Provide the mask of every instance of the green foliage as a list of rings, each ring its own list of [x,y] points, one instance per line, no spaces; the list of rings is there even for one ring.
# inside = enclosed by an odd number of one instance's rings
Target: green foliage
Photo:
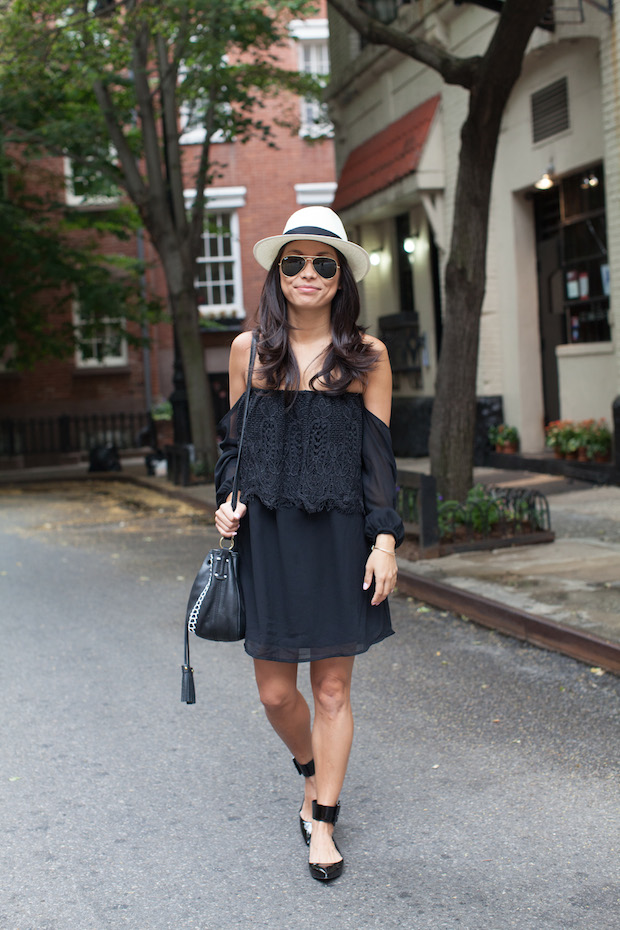
[[[171,402],[167,400],[164,400],[152,407],[151,412],[152,419],[156,421],[171,421],[173,416],[173,410]]]
[[[286,89],[298,94],[318,93],[319,86],[313,78],[280,68],[277,56],[290,20],[317,12],[306,0],[244,0],[149,3],[138,0],[107,5],[50,0],[44,5],[32,0],[16,0],[4,10],[0,38],[0,125],[2,148],[26,165],[48,156],[70,158],[74,194],[97,204],[97,210],[67,210],[64,189],[50,170],[48,201],[36,203],[19,172],[12,172],[7,197],[0,205],[5,262],[0,281],[0,351],[11,344],[13,366],[29,366],[46,355],[64,356],[73,351],[77,333],[66,312],[76,288],[87,317],[95,323],[102,312],[121,308],[125,319],[143,321],[156,311],[138,299],[138,263],[96,255],[97,234],[107,233],[126,240],[140,225],[145,226],[165,265],[166,249],[185,250],[186,265],[195,261],[204,224],[203,188],[219,174],[209,148],[211,138],[244,142],[254,136],[270,141],[271,130],[260,116],[266,96]],[[194,159],[194,176],[181,177],[180,132],[195,127],[207,127],[202,158]],[[70,233],[87,228],[94,234],[89,248],[76,249]],[[187,229],[183,189],[194,186],[198,193]],[[112,204],[101,198],[125,197]],[[36,299],[45,292],[45,302]]]
[[[112,339],[124,338],[134,344],[140,343],[140,325],[161,319],[162,309],[158,301],[145,301],[141,294],[140,277],[144,270],[141,263],[121,255],[102,255],[98,250],[98,236],[105,233],[125,237],[135,224],[135,214],[125,207],[120,210],[97,214],[90,239],[78,247],[70,234],[80,226],[84,216],[76,214],[71,216],[52,201],[19,193],[18,188],[11,200],[0,197],[0,248],[3,258],[0,264],[0,356],[9,369],[30,369],[43,358],[67,358],[96,332],[101,330],[101,318],[116,320],[107,324],[107,332]],[[76,326],[71,307],[78,296],[81,314],[87,325]],[[3,174],[6,185],[11,187],[13,165],[5,157]]]
[[[265,96],[286,89],[298,94],[319,94],[320,86],[312,77],[280,68],[276,53],[286,37],[289,20],[316,12],[308,2],[255,2],[251,0],[229,0],[225,4],[204,0],[158,4],[133,1],[105,15],[93,16],[93,3],[70,7],[65,0],[49,0],[41,16],[41,4],[32,0],[19,0],[5,12],[0,40],[0,68],[2,72],[0,116],[7,139],[27,144],[30,155],[68,154],[73,161],[78,190],[91,196],[109,192],[111,184],[127,188],[129,161],[146,180],[140,160],[147,145],[148,120],[162,121],[162,92],[170,92],[176,116],[183,112],[186,128],[207,127],[222,140],[246,141],[255,134],[269,140],[272,131],[259,116]],[[95,87],[99,80],[109,96],[109,114],[122,136],[127,152],[113,152],[107,120]],[[141,79],[148,83],[152,113],[147,113],[137,90]]]
[[[495,494],[480,483],[471,488],[464,503],[452,500],[443,500],[439,495],[437,506],[439,534],[442,539],[452,535],[456,527],[464,525],[470,526],[474,532],[483,535],[488,535],[494,525],[498,523],[501,514],[499,505]]]
[[[489,428],[488,435],[490,444],[494,447],[500,446],[501,447],[511,444],[518,444],[519,440],[519,435],[516,427],[503,423],[501,424],[493,425]]]

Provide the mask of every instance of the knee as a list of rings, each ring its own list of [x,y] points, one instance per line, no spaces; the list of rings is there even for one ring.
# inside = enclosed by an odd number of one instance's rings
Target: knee
[[[266,711],[273,712],[286,711],[295,699],[296,689],[288,687],[277,682],[266,682],[259,685],[259,697]]]
[[[348,682],[337,676],[327,676],[319,681],[314,688],[314,698],[316,711],[324,716],[331,718],[335,717],[348,708],[350,699]]]

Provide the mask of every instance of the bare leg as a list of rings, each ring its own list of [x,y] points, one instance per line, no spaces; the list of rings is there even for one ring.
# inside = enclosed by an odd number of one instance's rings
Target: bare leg
[[[312,740],[316,771],[317,802],[322,805],[335,806],[339,798],[346,772],[353,736],[353,719],[350,698],[351,681],[354,657],[340,657],[316,661],[311,664],[311,680],[315,706],[315,713]],[[310,862],[326,865],[339,861],[342,857],[335,848],[332,838],[334,825],[313,821]]]
[[[254,659],[255,673],[260,698],[269,721],[275,731],[301,765],[308,763],[313,757],[312,737],[310,723],[310,712],[306,701],[297,688],[297,664]],[[316,798],[315,778],[304,778],[305,792],[301,815],[305,820],[312,820],[312,800]]]

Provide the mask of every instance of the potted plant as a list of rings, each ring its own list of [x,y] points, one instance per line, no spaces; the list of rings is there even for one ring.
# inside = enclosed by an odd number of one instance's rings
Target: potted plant
[[[488,437],[491,444],[497,452],[509,454],[513,454],[518,451],[519,443],[519,437],[517,428],[503,423],[494,425],[489,428]]]
[[[157,441],[157,447],[161,448],[173,443],[174,432],[173,425],[173,411],[171,402],[163,399],[151,408],[151,416],[156,425]]]
[[[588,456],[598,462],[604,462],[609,460],[611,455],[612,439],[612,434],[604,419],[597,421],[591,421],[588,443]]]
[[[593,426],[596,424],[594,420],[590,419],[577,423],[575,430],[576,437],[578,441],[577,456],[577,461],[586,462],[593,457],[591,451]]]
[[[566,459],[577,459],[579,449],[582,443],[583,439],[582,435],[577,424],[572,421],[565,421],[564,425],[561,431],[560,447]]]
[[[558,458],[564,458],[564,452],[562,446],[562,437],[567,421],[557,420],[549,423],[545,428],[545,444],[554,451],[554,455]]]

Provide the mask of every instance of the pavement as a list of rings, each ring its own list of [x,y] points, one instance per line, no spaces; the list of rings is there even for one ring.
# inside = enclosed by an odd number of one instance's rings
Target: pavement
[[[483,551],[465,552],[414,562],[399,557],[399,589],[434,606],[450,609],[487,626],[615,672],[620,672],[620,487],[593,485],[557,476],[476,467],[474,481],[501,487],[527,487],[539,490],[548,497],[555,541]],[[109,477],[124,477],[209,511],[216,507],[213,484],[176,487],[165,477],[148,477],[142,458],[124,460],[122,473],[110,473]],[[0,471],[0,483],[87,477],[87,463],[51,468],[35,468],[18,472]],[[398,460],[398,468],[428,471],[428,460]]]
[[[243,643],[191,642],[198,703],[188,706],[180,701],[184,610],[192,574],[217,536],[210,514],[133,484],[96,480],[0,488],[0,926],[4,930],[451,930],[619,930],[618,837],[620,833],[620,677],[476,625],[402,594],[391,599],[394,635],[355,660],[353,690],[355,737],[343,790],[337,840],[346,862],[343,877],[326,886],[310,878],[297,816],[304,788],[287,751],[266,720]],[[297,676],[302,693],[313,706],[307,663]]]

